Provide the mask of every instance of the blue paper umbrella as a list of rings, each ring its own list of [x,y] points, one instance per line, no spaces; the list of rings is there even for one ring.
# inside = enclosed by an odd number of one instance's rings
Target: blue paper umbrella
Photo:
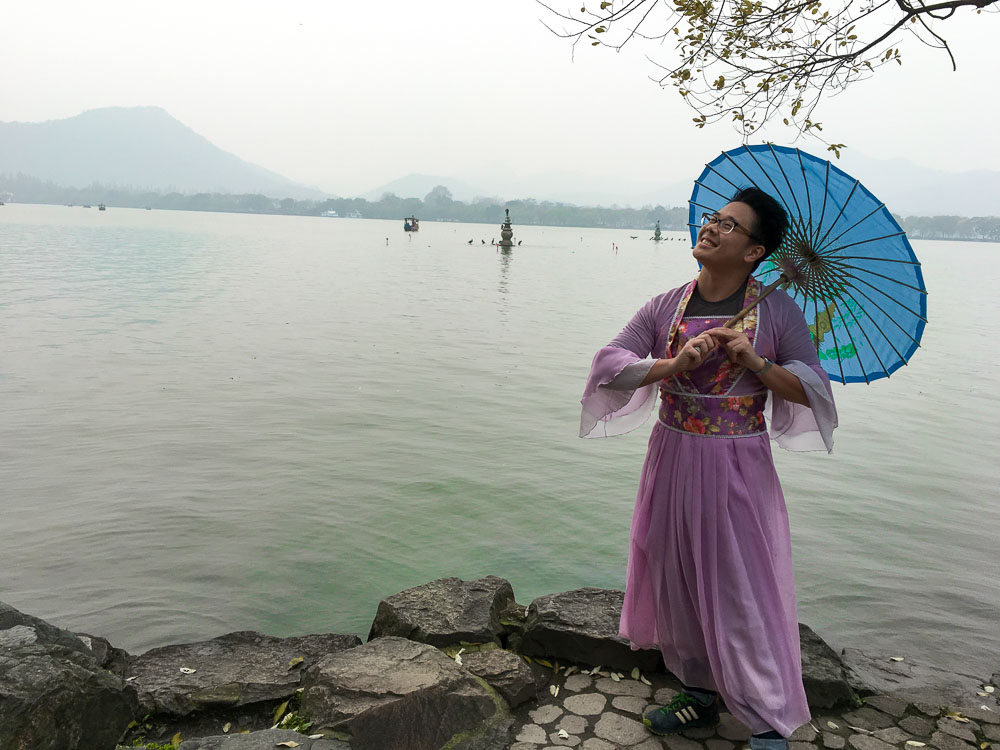
[[[782,286],[802,308],[821,363],[833,381],[867,383],[887,376],[906,363],[917,348],[926,322],[926,293],[919,264],[904,233],[885,206],[859,182],[828,162],[796,149],[766,144],[742,147],[724,153],[709,164],[695,183],[690,203],[689,223],[692,241],[696,243],[703,213],[717,212],[741,188],[755,186],[775,197],[785,208],[791,221],[783,244],[754,274],[772,288]]]

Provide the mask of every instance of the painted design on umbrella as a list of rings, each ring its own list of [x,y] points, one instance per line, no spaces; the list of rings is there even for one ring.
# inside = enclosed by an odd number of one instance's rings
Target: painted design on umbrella
[[[829,162],[793,148],[765,144],[741,147],[724,153],[707,165],[695,185],[690,201],[689,224],[693,244],[697,239],[701,213],[718,211],[741,188],[755,186],[775,197],[785,208],[791,221],[783,244],[753,274],[771,289],[779,286],[789,293],[804,313],[821,364],[834,381],[868,383],[887,376],[906,363],[918,347],[926,321],[926,293],[919,263],[904,232],[882,202],[856,180]]]

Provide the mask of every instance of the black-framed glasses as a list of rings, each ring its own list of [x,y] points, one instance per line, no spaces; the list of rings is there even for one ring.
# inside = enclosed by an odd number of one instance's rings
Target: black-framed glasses
[[[717,214],[711,214],[706,212],[702,214],[702,226],[713,224],[717,226],[719,232],[723,234],[730,234],[737,228],[743,233],[751,239],[759,243],[763,244],[761,240],[735,220],[730,218],[725,218],[721,217]]]

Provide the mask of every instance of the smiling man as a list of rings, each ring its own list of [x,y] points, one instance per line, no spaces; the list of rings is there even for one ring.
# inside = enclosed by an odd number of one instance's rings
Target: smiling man
[[[702,267],[695,281],[649,300],[610,344],[596,353],[582,401],[581,437],[608,436],[629,431],[642,423],[659,397],[659,409],[642,472],[631,529],[626,591],[619,632],[637,648],[659,648],[667,668],[682,681],[686,689],[667,705],[646,713],[644,724],[657,735],[717,725],[721,698],[733,715],[750,728],[752,750],[788,750],[787,737],[810,718],[803,685],[787,510],[771,456],[770,437],[789,450],[832,450],[832,433],[837,420],[828,378],[820,365],[802,313],[787,295],[779,291],[767,296],[731,329],[722,324],[761,296],[761,285],[751,274],[781,244],[788,221],[784,209],[770,196],[754,187],[741,190],[717,213],[705,214],[693,254]]]

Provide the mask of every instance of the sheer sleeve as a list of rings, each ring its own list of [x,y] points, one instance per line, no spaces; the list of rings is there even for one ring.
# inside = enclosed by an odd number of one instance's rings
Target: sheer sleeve
[[[782,448],[793,451],[825,450],[831,453],[833,448],[833,431],[839,422],[828,375],[819,363],[804,317],[793,301],[783,294],[780,303],[769,307],[775,313],[776,363],[791,372],[800,380],[809,401],[809,406],[794,403],[771,393],[770,435]]]
[[[655,362],[648,358],[654,347],[657,334],[656,310],[658,301],[654,298],[640,309],[621,332],[606,346],[600,349],[594,357],[582,399],[580,437],[606,437],[626,433],[638,427],[647,420],[657,397],[656,384],[639,385]]]

